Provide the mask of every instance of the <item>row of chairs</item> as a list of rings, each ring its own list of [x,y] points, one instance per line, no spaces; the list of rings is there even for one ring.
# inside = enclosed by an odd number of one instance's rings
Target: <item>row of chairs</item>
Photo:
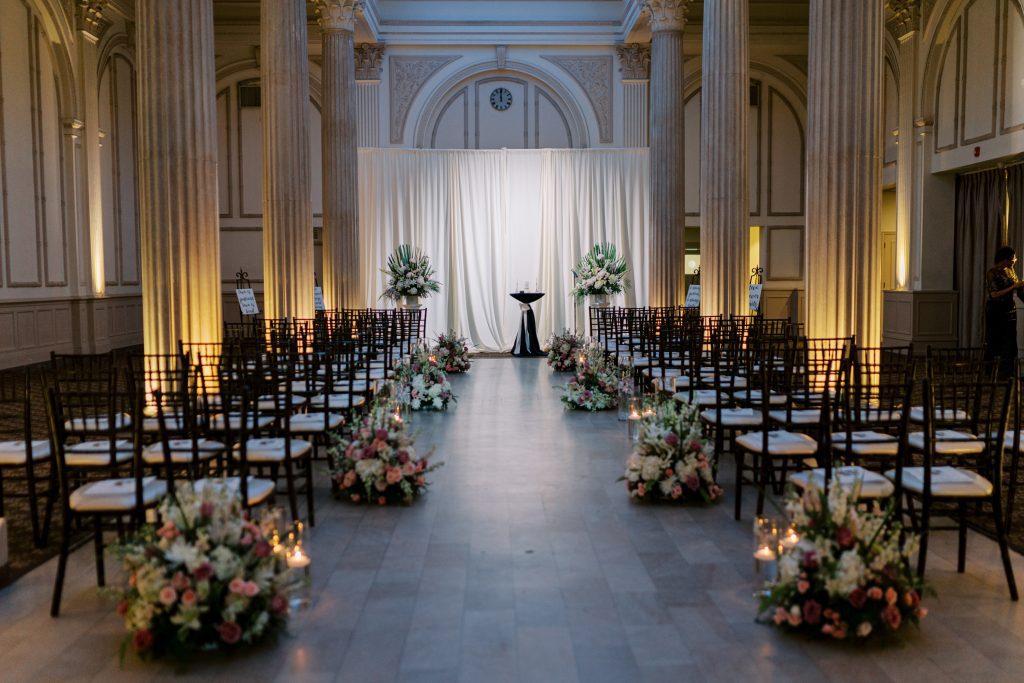
[[[753,325],[722,318],[687,320],[685,316],[660,315],[658,324],[623,334],[623,321],[651,316],[646,310],[596,314],[617,321],[612,327],[596,330],[607,352],[633,365],[653,388],[702,407],[701,418],[720,455],[732,450],[735,460],[735,518],[741,519],[743,487],[757,489],[757,513],[762,513],[767,491],[781,492],[786,482],[802,487],[857,486],[860,497],[896,498],[898,509],[923,536],[917,570],[924,575],[929,530],[938,529],[934,521],[938,513],[953,515],[959,535],[958,570],[964,571],[968,512],[986,506],[990,509],[1012,599],[1018,599],[1006,539],[1019,479],[1022,403],[1016,382],[996,380],[996,368],[984,361],[984,349],[928,349],[924,356],[916,356],[912,347],[858,348],[853,338],[811,339],[794,335],[790,329],[781,334],[755,332]]]

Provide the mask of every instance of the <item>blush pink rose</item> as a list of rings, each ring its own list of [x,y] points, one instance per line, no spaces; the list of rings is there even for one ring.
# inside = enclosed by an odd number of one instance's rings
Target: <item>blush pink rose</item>
[[[260,592],[260,588],[255,582],[249,581],[245,583],[243,591],[246,596],[251,598],[257,596]]]
[[[159,593],[159,599],[162,604],[166,606],[172,606],[177,600],[177,591],[169,585],[163,587]]]
[[[355,470],[351,470],[346,472],[343,478],[342,484],[343,488],[350,488],[356,483],[357,477]]]
[[[889,604],[882,611],[881,616],[883,620],[890,629],[895,631],[901,626],[902,616],[898,607],[894,604]]]
[[[397,484],[402,478],[402,472],[398,467],[393,467],[388,469],[386,473],[386,480],[389,485]]]
[[[197,599],[197,595],[193,590],[189,589],[184,592],[181,597],[181,601],[183,605],[191,607],[196,603]]]
[[[229,592],[236,594],[243,594],[245,586],[245,581],[238,576],[230,581],[229,586]]]

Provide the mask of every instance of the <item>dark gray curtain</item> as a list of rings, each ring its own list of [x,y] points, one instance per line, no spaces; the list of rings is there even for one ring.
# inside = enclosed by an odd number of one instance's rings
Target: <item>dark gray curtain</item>
[[[1018,250],[1020,260],[1024,262],[1024,238],[1024,164],[1018,164],[1007,168],[1007,191],[1009,207],[1008,226],[1008,242]]]
[[[959,337],[961,346],[979,346],[984,342],[985,272],[992,265],[995,251],[1003,243],[1004,212],[1006,191],[1004,169],[987,171],[958,176],[956,184],[954,280],[959,293],[960,321]],[[1024,250],[1024,244],[1014,244],[1019,251]]]

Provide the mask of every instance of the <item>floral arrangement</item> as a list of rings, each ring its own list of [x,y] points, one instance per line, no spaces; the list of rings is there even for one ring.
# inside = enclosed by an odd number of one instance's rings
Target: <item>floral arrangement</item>
[[[409,504],[416,497],[424,492],[428,486],[426,475],[441,466],[440,463],[432,465],[428,463],[429,454],[419,456],[414,447],[414,439],[393,402],[377,402],[353,428],[347,438],[334,435],[334,444],[329,452],[332,465],[332,476],[337,496],[354,503],[375,502],[380,505],[399,503]]]
[[[179,483],[158,507],[162,526],[145,526],[136,538],[116,548],[127,576],[127,587],[115,592],[119,599],[117,610],[130,634],[124,643],[144,658],[157,658],[169,655],[183,658],[200,651],[231,649],[263,642],[280,634],[288,624],[289,597],[301,579],[286,566],[281,545],[273,546],[261,528],[246,518],[238,494],[225,486],[207,486],[197,492],[187,483]]]
[[[571,294],[578,300],[590,295],[608,295],[621,293],[628,283],[626,277],[628,270],[625,259],[618,255],[616,247],[609,243],[599,243],[594,246],[580,261],[573,270],[576,282]]]
[[[397,399],[414,410],[433,410],[440,411],[447,410],[449,403],[456,401],[445,371],[441,366],[438,356],[428,348],[421,346],[415,349],[409,357],[396,367],[395,374]]]
[[[631,498],[646,500],[669,500],[676,501],[696,499],[711,503],[721,497],[723,491],[715,482],[715,455],[712,446],[703,436],[698,407],[684,402],[668,400],[660,403],[649,416],[641,418],[639,440],[633,452],[628,458],[625,473],[621,479],[625,481]]]
[[[467,339],[459,336],[452,332],[445,334],[440,334],[434,349],[434,354],[447,374],[467,372],[470,368],[469,348]]]
[[[395,301],[404,296],[420,296],[427,297],[432,293],[440,292],[440,283],[433,279],[434,270],[430,263],[429,258],[418,249],[414,251],[408,244],[402,244],[387,259],[386,267],[382,271],[388,278],[388,283],[382,298]]]
[[[608,364],[602,349],[597,345],[590,345],[580,352],[576,359],[575,375],[565,387],[561,400],[568,408],[576,410],[581,409],[592,411],[604,410],[617,406],[618,373],[616,366]]]
[[[911,569],[908,559],[918,548],[918,537],[909,533],[901,543],[902,525],[892,520],[893,504],[883,511],[877,501],[870,510],[865,504],[856,504],[858,491],[847,491],[841,486],[832,486],[827,494],[811,487],[803,495],[791,494],[786,504],[799,540],[779,556],[779,579],[762,600],[761,609],[775,624],[786,629],[839,639],[850,637],[863,639],[875,634],[897,632],[907,621],[917,625],[928,612],[921,604],[922,596],[934,593]]]
[[[547,342],[548,349],[547,364],[558,372],[571,372],[575,370],[577,357],[584,346],[583,338],[574,333],[566,330],[561,333],[551,335]]]

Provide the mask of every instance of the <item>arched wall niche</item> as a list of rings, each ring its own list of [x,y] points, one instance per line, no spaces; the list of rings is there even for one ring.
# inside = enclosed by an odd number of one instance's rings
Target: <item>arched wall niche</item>
[[[458,70],[433,88],[417,97],[421,103],[414,125],[414,145],[418,148],[463,148],[467,149],[563,147],[588,148],[598,123],[590,107],[583,108],[566,86],[546,70],[534,64],[508,60],[501,69],[496,61],[491,60],[470,65]],[[491,91],[502,86],[512,92],[512,105],[503,112],[495,112],[489,102]]]

